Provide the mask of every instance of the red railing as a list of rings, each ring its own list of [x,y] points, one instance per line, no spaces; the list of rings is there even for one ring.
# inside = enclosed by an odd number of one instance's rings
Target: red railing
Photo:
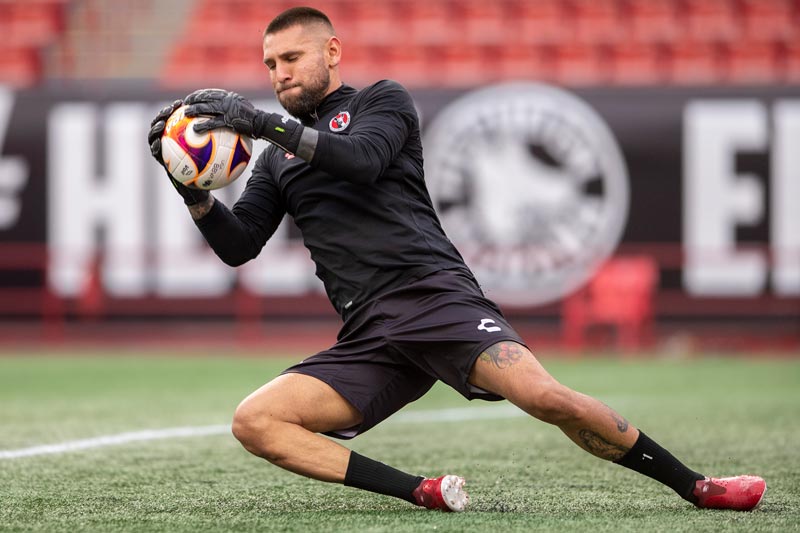
[[[264,341],[264,331],[278,336],[283,328],[298,334],[291,325],[302,322],[316,324],[332,339],[339,322],[325,296],[315,291],[301,296],[262,296],[254,294],[238,282],[223,297],[171,298],[151,296],[117,298],[104,289],[99,275],[102,259],[95,257],[93,272],[80,294],[67,297],[56,294],[48,282],[49,255],[46,245],[35,243],[1,243],[0,251],[0,341],[24,336],[55,342],[68,339],[67,331],[76,326],[94,328],[98,336],[109,335],[132,324],[146,325],[153,331],[159,327],[168,329],[172,323],[190,324],[193,331],[202,333],[205,324],[224,323],[232,325],[234,336],[241,341]],[[680,287],[681,271],[685,258],[680,244],[621,244],[616,258],[641,257],[653,265],[654,271],[638,297],[645,297],[645,302],[614,302],[617,309],[641,304],[646,311],[634,317],[645,330],[678,321],[685,329],[715,323],[741,333],[754,330],[775,331],[785,344],[800,346],[800,296],[782,297],[765,292],[755,297],[691,297]],[[598,276],[581,290],[561,301],[537,307],[503,306],[507,316],[521,327],[542,328],[557,336],[555,341],[574,345],[576,326],[582,328],[605,322],[613,324],[616,319],[590,310],[587,293],[602,277]],[[622,290],[607,283],[613,289],[602,298],[624,298]],[[625,313],[619,315],[623,327],[628,324]],[[582,320],[569,322],[568,317],[578,315]]]

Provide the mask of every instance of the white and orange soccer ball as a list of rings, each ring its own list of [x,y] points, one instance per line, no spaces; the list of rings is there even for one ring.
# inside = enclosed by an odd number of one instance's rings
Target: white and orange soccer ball
[[[230,128],[219,128],[203,133],[194,132],[194,124],[210,120],[206,117],[187,117],[184,113],[186,106],[182,106],[173,112],[167,121],[162,139],[162,158],[171,176],[178,181],[189,187],[206,190],[219,189],[231,183],[241,175],[249,162],[252,152],[252,139],[240,135]]]

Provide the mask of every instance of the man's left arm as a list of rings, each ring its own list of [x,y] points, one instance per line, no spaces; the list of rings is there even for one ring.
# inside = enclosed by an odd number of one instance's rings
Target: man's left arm
[[[213,115],[217,117],[195,127],[199,131],[224,126],[233,128],[242,134],[265,139],[286,151],[308,161],[311,166],[337,177],[358,184],[370,184],[375,182],[401,151],[411,131],[417,124],[416,112],[409,94],[399,84],[387,81],[374,85],[369,94],[365,95],[358,110],[358,120],[354,121],[348,135],[318,131],[276,114],[257,110],[246,100],[235,93],[213,89],[198,91],[185,100],[190,107],[187,111],[188,116]]]

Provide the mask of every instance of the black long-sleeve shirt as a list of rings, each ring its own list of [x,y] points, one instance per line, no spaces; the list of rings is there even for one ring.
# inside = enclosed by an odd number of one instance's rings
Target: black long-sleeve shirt
[[[196,222],[207,241],[221,259],[229,265],[238,266],[257,256],[286,213],[294,218],[334,308],[344,318],[361,304],[374,296],[441,269],[467,269],[461,256],[446,236],[435,212],[424,181],[422,149],[418,118],[410,96],[402,86],[392,81],[381,81],[360,91],[345,85],[326,97],[320,105],[314,118],[305,118],[302,123],[319,131],[316,149],[310,161],[294,157],[271,145],[259,157],[243,193],[230,211],[218,200],[208,214]],[[349,113],[346,127],[331,126],[333,118]]]

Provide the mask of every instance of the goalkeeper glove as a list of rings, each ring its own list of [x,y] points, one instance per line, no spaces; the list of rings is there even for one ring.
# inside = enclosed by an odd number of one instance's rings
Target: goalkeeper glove
[[[172,114],[176,110],[184,104],[182,100],[178,99],[171,104],[161,109],[151,123],[151,128],[148,134],[148,141],[151,153],[156,160],[166,171],[171,183],[176,190],[182,197],[186,205],[189,206],[204,202],[209,196],[209,192],[204,190],[188,187],[172,177],[163,160],[161,141],[166,125],[166,121]]]
[[[187,96],[184,102],[187,107],[185,116],[211,116],[211,120],[195,125],[194,130],[199,133],[222,127],[231,128],[241,135],[265,139],[287,152],[296,154],[300,145],[301,136],[304,129],[302,125],[278,114],[265,112],[257,109],[247,100],[236,93],[219,89],[201,89]]]

